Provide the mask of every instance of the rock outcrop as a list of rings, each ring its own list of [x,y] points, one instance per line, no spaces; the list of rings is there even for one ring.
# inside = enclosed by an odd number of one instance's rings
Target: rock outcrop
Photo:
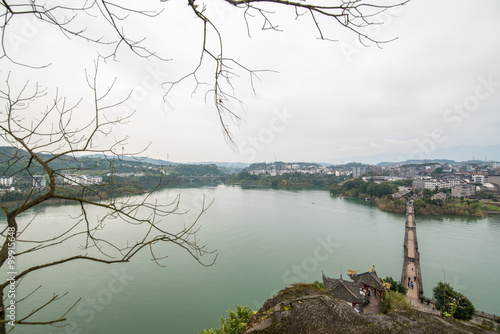
[[[485,329],[467,322],[452,320],[445,320],[434,315],[420,312],[416,310],[392,312],[386,315],[366,315],[357,313],[346,303],[334,297],[316,285],[310,284],[298,283],[285,288],[266,301],[260,310],[253,316],[243,334],[326,334],[341,333],[345,334],[354,333],[449,333],[493,333]]]

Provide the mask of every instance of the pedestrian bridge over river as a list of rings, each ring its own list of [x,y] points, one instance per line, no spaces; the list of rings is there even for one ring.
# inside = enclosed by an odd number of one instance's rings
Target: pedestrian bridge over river
[[[408,288],[407,297],[411,299],[418,299],[423,293],[422,276],[420,266],[420,255],[418,251],[418,244],[416,231],[415,216],[413,201],[409,201],[407,204],[405,229],[404,248],[404,259],[401,278],[401,282]],[[411,284],[413,284],[413,289],[411,285]]]
[[[221,179],[221,175],[207,174],[206,175],[196,176],[186,176],[184,175],[180,176],[182,182],[187,181],[189,181],[189,183],[193,183],[194,180],[205,182],[209,181],[213,183],[213,182],[218,180],[219,182]]]

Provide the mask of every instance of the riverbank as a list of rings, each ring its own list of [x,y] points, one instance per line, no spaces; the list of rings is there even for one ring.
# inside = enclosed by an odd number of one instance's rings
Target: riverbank
[[[286,189],[290,187],[321,187],[324,189],[328,189],[331,185],[345,180],[345,177],[338,177],[334,175],[316,174],[292,173],[287,173],[279,175],[261,174],[252,174],[246,171],[244,171],[239,173],[228,176],[224,179],[224,183],[230,185],[240,185],[244,186],[249,185],[268,186],[273,188]]]
[[[386,182],[379,184],[372,181],[367,182],[359,178],[346,181],[341,184],[334,184],[330,186],[330,194],[345,197],[350,197],[373,200],[379,209],[386,212],[405,213],[406,209],[406,203],[409,199],[413,200],[416,213],[425,216],[437,216],[446,215],[465,216],[484,217],[490,214],[500,214],[500,203],[492,201],[460,198],[447,196],[445,200],[437,199],[433,199],[433,193],[429,191],[423,194],[416,194],[409,190],[405,197],[399,199],[393,196],[401,186],[407,187],[411,187],[411,180],[406,180]]]
[[[444,201],[438,200],[418,199],[414,200],[414,206],[417,214],[427,216],[453,215],[458,216],[465,216],[484,217],[491,214],[500,213],[500,208],[495,206],[490,205],[478,200],[459,199],[449,198]],[[380,210],[388,212],[405,213],[405,201],[393,199],[388,197],[383,197],[381,198],[374,198],[375,203]]]
[[[305,182],[283,182],[275,183],[258,181],[254,182],[250,181],[244,181],[242,182],[224,182],[225,185],[232,186],[239,186],[243,188],[263,188],[285,190],[310,190],[312,189],[317,190],[321,190],[325,191],[328,190],[329,185],[325,184],[316,184]]]
[[[52,198],[36,205],[59,205],[76,204],[80,200],[97,202],[140,195],[162,189],[168,185],[179,186],[171,180],[164,180],[160,177],[148,177],[129,179],[117,177],[113,184],[106,183],[87,185],[56,185],[56,194],[70,198],[71,199]],[[10,208],[23,205],[27,200],[31,193],[31,199],[37,198],[49,190],[41,189],[34,192],[28,191],[19,191],[6,193],[0,197],[0,207],[5,207]]]

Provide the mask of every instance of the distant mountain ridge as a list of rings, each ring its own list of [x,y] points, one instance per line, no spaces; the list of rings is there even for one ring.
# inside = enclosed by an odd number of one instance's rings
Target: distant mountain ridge
[[[457,164],[457,162],[453,160],[445,159],[432,159],[428,160],[409,160],[397,162],[383,162],[377,163],[378,166],[385,167],[390,167],[398,165],[415,164]]]
[[[405,154],[399,153],[386,153],[369,156],[363,156],[334,159],[324,159],[320,162],[308,162],[311,164],[319,164],[324,166],[337,165],[347,165],[355,163],[368,165],[368,164],[386,167],[407,164],[428,164],[437,163],[441,164],[450,163],[454,164],[459,163],[483,163],[486,161],[481,159],[482,155],[489,162],[491,161],[496,162],[500,161],[500,144],[498,145],[478,146],[464,145],[448,148],[437,149],[429,155],[428,159],[419,160],[411,159],[405,159]],[[184,163],[168,161],[145,156],[135,157],[125,155],[118,157],[124,161],[133,161],[162,166],[193,165],[215,165],[226,173],[237,173],[250,166],[250,163],[236,162],[227,162],[209,161]],[[4,158],[13,156],[17,149],[6,146],[0,146],[0,154]],[[92,159],[101,159],[105,156],[101,154],[94,154],[90,155],[80,156]],[[29,153],[22,150],[18,155],[28,157]],[[463,160],[464,157],[469,159]]]
[[[469,145],[461,145],[452,147],[440,148],[439,147],[430,152],[426,152],[425,155],[426,161],[439,160],[448,160],[458,162],[483,161],[500,161],[500,144],[496,144],[494,145],[479,146]],[[343,158],[336,158],[324,161],[333,164],[337,164],[346,163],[352,161],[360,162],[370,164],[378,164],[382,162],[397,162],[412,161],[410,153],[406,152],[407,153],[384,153],[368,156],[355,156]]]

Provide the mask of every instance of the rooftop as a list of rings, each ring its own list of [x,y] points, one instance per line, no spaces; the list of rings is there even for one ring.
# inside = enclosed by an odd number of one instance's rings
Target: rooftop
[[[379,291],[388,291],[389,289],[385,287],[383,282],[380,279],[377,274],[375,270],[375,266],[373,266],[372,270],[359,274],[358,274],[354,271],[349,271],[349,276],[354,282],[363,284],[367,286],[371,287]]]
[[[336,297],[348,302],[353,303],[361,303],[364,301],[364,297],[360,293],[361,285],[354,282],[343,280],[341,276],[340,279],[336,279],[327,277],[323,274],[323,287],[331,294]]]

